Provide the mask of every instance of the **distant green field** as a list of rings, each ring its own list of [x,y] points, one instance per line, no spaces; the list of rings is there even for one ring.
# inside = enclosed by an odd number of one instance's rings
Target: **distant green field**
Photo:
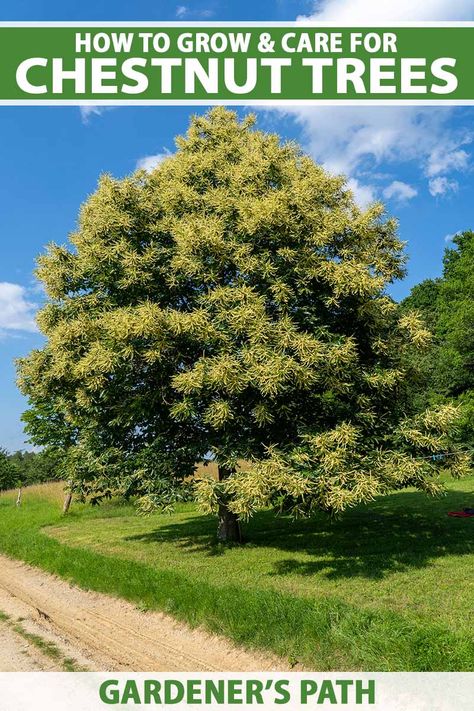
[[[139,518],[129,505],[109,504],[96,508],[76,504],[66,519],[60,515],[59,493],[54,484],[25,491],[23,508],[16,510],[13,495],[0,496],[0,551],[56,573],[84,587],[125,597],[142,609],[162,609],[193,626],[201,625],[248,647],[267,649],[313,670],[429,671],[474,670],[474,519],[454,519],[447,516],[447,511],[474,505],[474,478],[449,482],[447,495],[436,500],[411,490],[396,493],[348,512],[340,521],[332,522],[322,515],[312,520],[294,523],[265,511],[243,527],[247,545],[227,548],[215,543],[215,520],[196,511],[193,505],[181,505],[174,514]]]

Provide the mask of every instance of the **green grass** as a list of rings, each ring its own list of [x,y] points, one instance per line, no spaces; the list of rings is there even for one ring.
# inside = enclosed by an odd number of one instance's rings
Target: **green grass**
[[[322,516],[295,524],[264,511],[245,526],[246,546],[223,547],[215,542],[215,519],[199,514],[192,505],[182,505],[172,516],[137,517],[130,506],[107,505],[97,509],[76,505],[67,519],[61,518],[59,505],[49,496],[42,499],[41,490],[25,495],[22,509],[15,509],[13,496],[0,498],[0,551],[61,575],[85,588],[112,593],[132,601],[141,609],[161,609],[194,626],[201,625],[248,647],[266,649],[315,670],[446,671],[474,671],[474,519],[451,519],[446,512],[473,504],[474,478],[449,483],[447,495],[437,500],[411,490],[393,494],[349,512],[337,523]]]
[[[20,623],[12,624],[12,630],[18,634],[41,651],[44,655],[61,664],[63,670],[69,672],[82,671],[82,668],[77,664],[75,660],[69,657],[65,657],[61,651],[54,642],[49,641],[38,635],[27,631]]]
[[[65,656],[59,648],[54,642],[45,639],[39,635],[27,631],[22,624],[22,620],[13,621],[9,615],[0,610],[0,621],[5,623],[17,634],[41,651],[46,656],[61,664],[64,671],[70,672],[85,671],[77,663],[74,659]]]

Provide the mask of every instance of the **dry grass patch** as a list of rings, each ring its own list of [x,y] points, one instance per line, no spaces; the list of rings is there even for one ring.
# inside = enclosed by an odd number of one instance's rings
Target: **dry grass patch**
[[[40,498],[48,502],[62,504],[64,499],[65,489],[65,483],[61,481],[53,481],[45,483],[32,485],[22,488],[22,504]],[[13,496],[16,501],[17,489],[13,489],[1,492],[0,493],[0,498],[12,500],[13,503]]]

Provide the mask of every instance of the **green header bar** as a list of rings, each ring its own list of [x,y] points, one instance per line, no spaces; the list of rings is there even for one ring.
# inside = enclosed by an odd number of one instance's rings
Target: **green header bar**
[[[382,104],[399,103],[474,104],[474,23],[435,23],[393,27],[342,27],[322,25],[218,24],[149,23],[53,25],[25,23],[0,24],[0,104],[184,104],[341,103],[368,102]]]

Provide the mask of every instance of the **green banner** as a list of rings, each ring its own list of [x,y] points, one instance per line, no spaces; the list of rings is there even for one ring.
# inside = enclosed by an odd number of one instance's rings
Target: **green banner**
[[[469,104],[474,102],[474,22],[390,27],[343,27],[295,24],[260,25],[240,23],[234,25],[166,23],[81,24],[0,24],[0,104],[80,103],[141,104],[166,103],[232,103],[343,102]]]

